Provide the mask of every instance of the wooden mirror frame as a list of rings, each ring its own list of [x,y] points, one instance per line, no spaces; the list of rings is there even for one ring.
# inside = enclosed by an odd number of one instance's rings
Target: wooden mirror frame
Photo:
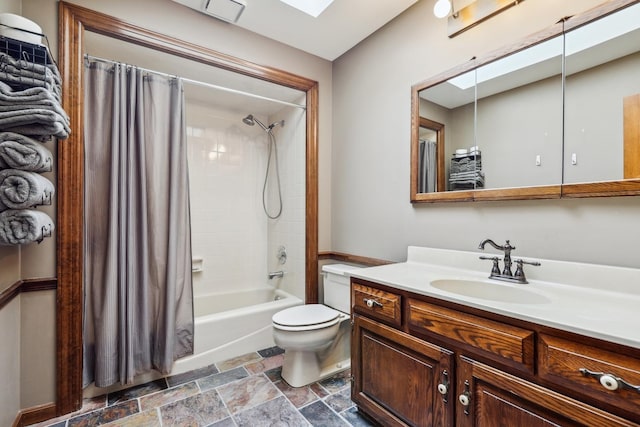
[[[605,16],[640,2],[640,0],[611,0],[586,12],[579,14],[503,48],[493,51],[481,58],[475,59],[412,86],[411,91],[411,127],[410,202],[417,203],[505,200],[516,200],[570,198],[627,196],[640,195],[640,179],[613,180],[609,181],[522,187],[452,191],[429,193],[417,193],[418,140],[420,121],[420,91],[444,82],[452,78],[478,68],[484,65],[573,30]]]
[[[318,302],[318,82],[270,67],[263,66],[130,24],[99,12],[61,1],[59,5],[59,62],[63,87],[63,106],[71,119],[71,134],[68,140],[59,141],[57,155],[57,272],[58,284],[57,293],[56,358],[56,415],[62,415],[81,409],[83,394],[82,383],[83,345],[82,341],[83,305],[83,226],[84,152],[83,139],[84,105],[83,78],[84,32],[89,31],[187,59],[306,92],[306,213],[305,298],[307,303]]]

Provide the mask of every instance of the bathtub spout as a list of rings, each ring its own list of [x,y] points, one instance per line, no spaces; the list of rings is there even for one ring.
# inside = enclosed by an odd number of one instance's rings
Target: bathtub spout
[[[280,270],[280,271],[269,272],[268,275],[268,279],[271,280],[275,278],[282,278],[284,275],[284,271]]]

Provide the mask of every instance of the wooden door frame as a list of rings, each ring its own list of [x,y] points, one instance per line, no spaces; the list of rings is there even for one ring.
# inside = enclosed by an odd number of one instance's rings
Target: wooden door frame
[[[59,4],[59,63],[63,85],[63,106],[71,119],[71,134],[68,140],[59,141],[57,155],[58,176],[57,205],[57,294],[56,357],[56,413],[60,415],[79,410],[82,404],[82,381],[83,265],[83,200],[84,178],[83,113],[84,109],[83,76],[84,34],[85,30],[219,68],[306,92],[306,212],[305,297],[307,304],[318,301],[318,82],[277,69],[263,66],[130,24],[116,18],[62,1]]]

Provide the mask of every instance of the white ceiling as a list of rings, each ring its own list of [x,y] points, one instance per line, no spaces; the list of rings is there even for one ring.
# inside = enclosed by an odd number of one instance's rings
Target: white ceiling
[[[328,60],[332,61],[350,49],[415,3],[418,0],[336,0],[322,13],[316,18],[306,14],[278,0],[246,0],[246,6],[244,11],[235,25]],[[172,0],[202,11],[207,0]]]

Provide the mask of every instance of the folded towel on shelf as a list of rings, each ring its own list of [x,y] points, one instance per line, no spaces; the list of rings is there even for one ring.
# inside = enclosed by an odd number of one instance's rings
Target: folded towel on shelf
[[[45,109],[31,109],[27,110],[20,110],[16,111],[0,112],[0,130],[13,132],[31,136],[45,136],[52,135],[61,139],[66,139],[70,132],[70,128],[65,118],[53,111]]]
[[[52,170],[52,153],[40,143],[26,136],[11,132],[0,132],[0,167],[5,168],[17,169],[25,171],[38,172],[47,172]]]
[[[49,76],[54,79],[57,83],[61,83],[61,77],[58,68],[53,64],[41,64],[30,60],[18,59],[13,58],[12,56],[5,53],[0,53],[0,64],[6,64],[11,65],[20,69],[30,71],[45,76]]]
[[[2,71],[21,76],[23,76],[45,81],[49,81],[53,84],[61,85],[61,77],[57,69],[53,64],[49,65],[39,64],[33,61],[23,60],[17,60],[11,56],[0,52],[0,64],[2,64]]]
[[[3,111],[12,111],[24,109],[45,109],[53,111],[60,115],[68,124],[71,120],[63,109],[59,101],[51,92],[44,88],[40,87],[33,87],[21,90],[14,91],[10,86],[0,81],[0,106]]]
[[[62,108],[59,103],[55,102],[49,105],[44,103],[37,104],[15,103],[12,105],[4,105],[0,104],[0,113],[4,113],[17,112],[20,114],[25,111],[34,111],[44,110],[53,112],[60,116],[64,121],[68,125],[70,121],[66,113]]]
[[[60,105],[59,100],[49,91],[41,87],[34,87],[21,90],[14,90],[7,84],[1,81],[0,82],[0,105],[7,105],[24,104],[37,105],[42,104],[46,105],[52,103]]]
[[[24,209],[40,205],[51,204],[52,198],[55,191],[54,186],[48,179],[34,172],[24,171],[13,169],[0,170],[0,211],[7,209]]]
[[[61,79],[56,67],[49,67],[41,64],[37,64],[30,61],[17,60],[5,53],[0,53],[0,79],[9,84],[15,87],[21,88],[36,87],[43,87],[52,92],[60,99],[61,91]]]
[[[7,210],[0,213],[0,245],[13,245],[26,244],[36,242],[41,242],[45,237],[49,237],[53,234],[54,226],[53,221],[46,213],[34,210],[25,209],[23,210]]]

